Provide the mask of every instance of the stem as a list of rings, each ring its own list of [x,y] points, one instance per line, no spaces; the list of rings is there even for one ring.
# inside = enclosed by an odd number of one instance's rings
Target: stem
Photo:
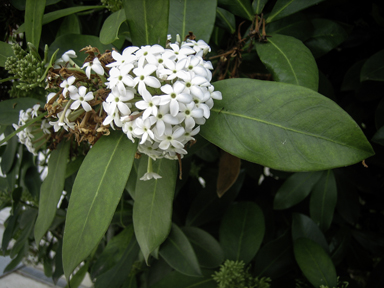
[[[147,173],[151,173],[153,172],[152,159],[151,157],[148,157],[147,172]]]
[[[59,123],[64,123],[65,115],[67,110],[74,100],[72,99],[70,99],[67,103],[63,111],[63,113],[60,117],[59,119]]]

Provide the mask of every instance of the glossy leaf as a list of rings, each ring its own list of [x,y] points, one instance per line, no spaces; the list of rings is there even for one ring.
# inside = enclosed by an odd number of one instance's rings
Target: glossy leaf
[[[89,35],[75,34],[65,34],[55,39],[55,41],[50,45],[49,50],[49,55],[52,55],[58,48],[59,50],[57,56],[60,57],[64,53],[69,50],[74,50],[78,57],[73,59],[80,67],[88,54],[82,53],[84,52],[78,53],[83,48],[89,46],[97,47],[102,54],[106,50],[112,50],[112,44],[105,45],[100,42],[98,37]]]
[[[241,17],[252,21],[253,17],[253,9],[250,1],[248,0],[218,0],[218,4],[219,6],[224,8],[234,14]]]
[[[104,22],[100,32],[100,42],[104,44],[109,44],[113,42],[118,39],[119,39],[118,35],[119,31],[119,29],[122,24],[126,19],[126,17],[124,9],[121,9],[111,14]]]
[[[48,164],[48,174],[41,186],[39,202],[39,211],[34,230],[35,242],[39,244],[41,239],[48,230],[51,225],[57,210],[57,206],[63,191],[66,171],[67,161],[69,155],[70,141],[62,141],[58,146],[56,150],[52,151]]]
[[[9,57],[14,55],[13,50],[11,45],[2,41],[0,41],[0,67],[4,67],[6,59]]]
[[[49,23],[53,21],[69,15],[88,10],[97,9],[101,9],[105,7],[103,6],[78,6],[76,7],[72,7],[54,11],[49,13],[44,14],[44,15],[42,19],[42,25],[44,25]],[[25,23],[18,28],[17,32],[20,33],[24,32],[26,29]],[[41,1],[36,1],[39,2]]]
[[[135,199],[133,209],[133,219],[135,235],[145,259],[147,261],[150,254],[165,241],[170,231],[172,223],[172,211],[173,199],[176,185],[177,171],[177,161],[164,159],[159,159],[153,162],[153,171],[163,177],[159,179],[152,179],[147,181],[139,180],[147,170],[147,156],[142,155],[138,170],[138,176],[135,189]]]
[[[322,231],[326,231],[330,226],[333,218],[334,210],[336,205],[337,199],[337,192],[336,181],[332,169],[324,172],[317,184],[315,185],[312,193],[310,199],[310,214],[313,221],[319,226]]]
[[[74,183],[67,213],[66,224],[63,241],[63,264],[65,275],[67,279],[79,263],[87,257],[98,243],[103,236],[109,225],[121,196],[128,178],[132,165],[137,145],[128,140],[125,135],[117,131],[112,133],[107,137],[102,137],[92,148],[88,153],[81,166]]]
[[[66,16],[63,20],[56,35],[56,38],[66,34],[81,34],[80,24],[79,19],[75,14],[71,14],[71,15]]]
[[[46,0],[26,0],[25,17],[25,25],[26,29],[25,31],[27,43],[28,42],[32,43],[35,47],[39,47],[40,38],[42,29],[43,21],[42,21],[45,8]]]
[[[303,238],[311,239],[318,244],[329,254],[329,247],[324,235],[316,224],[312,219],[305,215],[297,213],[293,213],[292,218],[292,238],[295,242],[296,239]]]
[[[160,1],[138,0],[124,0],[123,5],[131,35],[133,45],[137,46],[158,44],[164,47],[167,39],[169,4],[169,0]]]
[[[294,257],[292,252],[293,246],[288,232],[277,239],[271,241],[264,245],[256,255],[255,260],[255,272],[258,277],[279,277],[287,273],[295,262]]]
[[[198,277],[202,275],[196,255],[193,249],[191,244],[188,239],[185,235],[180,228],[173,224],[171,231],[167,239],[161,246],[159,252],[160,256],[173,268],[177,271],[188,276],[193,276]]]
[[[308,17],[304,14],[300,13],[297,13],[292,15],[273,22],[268,24],[266,28],[267,35],[273,34],[277,34],[291,36],[300,40],[304,41],[308,39],[312,36],[313,30],[313,26]]]
[[[298,238],[294,243],[294,252],[296,260],[301,270],[310,283],[316,287],[320,287],[322,285],[330,287],[336,287],[337,283],[336,271],[331,259],[321,246],[309,239],[303,238]]]
[[[200,134],[214,144],[233,155],[246,160],[279,170],[288,171],[310,171],[321,170],[353,164],[373,155],[373,150],[361,130],[349,115],[332,101],[321,95],[309,89],[300,86],[274,82],[246,79],[229,79],[214,83],[215,89],[222,92],[223,100],[216,102],[209,119],[201,128]]]
[[[26,109],[31,108],[36,104],[40,104],[44,105],[42,102],[36,99],[30,98],[13,98],[15,99],[11,99],[5,100],[0,102],[0,125],[8,125],[17,124],[19,119],[19,111],[22,110],[28,110]]]
[[[265,5],[268,1],[269,0],[253,0],[252,5],[252,6],[254,13],[258,14],[262,14],[260,13],[262,12]]]
[[[128,280],[129,274],[135,261],[139,252],[139,247],[135,238],[133,236],[129,243],[127,248],[125,249],[124,253],[114,267],[113,267],[106,272],[97,277],[95,284],[95,288],[114,287],[119,287]]]
[[[283,18],[300,11],[323,1],[325,0],[304,0],[306,1],[300,0],[278,0],[273,8],[266,21],[268,23]]]
[[[219,236],[221,245],[225,255],[225,259],[237,261],[243,261],[247,264],[256,254],[262,242],[265,231],[265,224],[262,210],[254,202],[242,202],[233,205],[224,216],[220,225]]]
[[[360,77],[360,81],[364,81],[368,80],[375,81],[384,81],[384,50],[381,50],[372,56],[366,61],[362,67]]]
[[[277,210],[290,208],[300,202],[308,196],[314,186],[322,175],[322,172],[300,172],[294,174],[287,179],[279,189],[276,194],[274,200],[274,209],[278,209]]]
[[[210,270],[203,270],[202,273],[203,277],[193,277],[185,275],[176,271],[172,272],[162,279],[153,285],[149,286],[149,288],[168,288],[172,287],[185,288],[217,288],[217,284],[211,276],[213,272]]]
[[[220,157],[219,168],[219,172],[217,182],[217,193],[219,197],[222,197],[226,191],[230,189],[237,179],[240,171],[241,160],[238,158],[224,151],[223,150]]]
[[[7,174],[10,172],[13,165],[16,159],[16,154],[18,146],[18,137],[12,137],[7,143],[4,153],[1,157],[1,162],[0,164],[2,173]],[[10,135],[13,131],[13,128],[9,126],[5,131],[4,135],[6,136]]]
[[[216,25],[227,30],[230,34],[232,34],[236,32],[236,27],[235,16],[230,12],[222,8],[218,7],[217,6],[216,15]]]
[[[197,40],[203,40],[208,43],[212,33],[215,20],[217,1],[215,0],[208,1],[202,0],[170,0],[169,15],[168,34],[171,34],[174,38],[178,33],[182,39],[191,31],[195,35]]]
[[[331,20],[325,19],[312,19],[314,30],[312,37],[308,40],[305,43],[310,50],[313,54],[315,58],[317,58],[327,53],[338,46],[347,39],[348,35],[344,28],[335,22]]]
[[[69,286],[68,284],[64,287],[67,288],[75,288],[79,287],[83,280],[87,272],[89,264],[89,262],[87,262],[75,273],[77,274],[73,275],[69,282],[70,284]]]
[[[269,38],[267,43],[257,43],[256,48],[258,54],[261,60],[272,74],[275,81],[299,85],[309,88],[317,92],[319,78],[317,65],[315,60],[310,51],[301,41],[289,36],[274,34]],[[300,54],[300,58],[296,56]]]
[[[198,260],[201,267],[210,268],[215,268],[219,266],[224,260],[224,254],[222,248],[218,242],[213,236],[201,229],[196,227],[187,227],[182,227],[182,231],[186,236],[190,242],[196,254]]]

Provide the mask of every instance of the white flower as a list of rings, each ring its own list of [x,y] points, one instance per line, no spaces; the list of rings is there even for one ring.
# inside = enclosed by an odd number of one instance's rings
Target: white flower
[[[142,46],[137,52],[136,50],[136,55],[138,58],[138,67],[140,68],[144,66],[145,64],[145,60],[147,60],[147,63],[156,62],[156,58],[155,56],[164,52],[164,48],[157,44],[151,46],[150,45]]]
[[[74,50],[70,50],[66,51],[62,56],[61,59],[65,62],[69,62],[71,58],[77,58],[77,56]]]
[[[152,178],[157,179],[162,178],[159,174],[152,172],[148,172],[144,174],[142,178],[141,176],[140,180],[146,181],[149,180],[154,179]]]
[[[92,60],[93,61],[87,62],[81,67],[81,69],[86,68],[86,71],[85,71],[88,78],[89,80],[91,77],[91,70],[95,71],[97,74],[102,75],[104,74],[104,68],[103,68],[101,63],[97,57]]]
[[[156,71],[157,67],[153,65],[149,64],[148,64],[143,68],[134,68],[133,73],[137,76],[134,80],[134,86],[135,88],[138,83],[138,91],[142,96],[142,91],[147,90],[145,85],[147,85],[154,88],[160,88],[161,84],[159,80],[155,77],[154,76],[150,76],[152,73]]]
[[[137,118],[135,121],[137,126],[134,130],[134,133],[140,136],[141,136],[141,140],[140,144],[144,144],[147,139],[150,141],[152,141],[148,138],[150,138],[154,139],[154,134],[152,130],[151,131],[151,127],[154,123],[152,118],[148,118],[144,120],[140,118]]]
[[[178,114],[179,110],[179,102],[185,103],[186,104],[191,102],[192,101],[192,97],[191,95],[186,93],[182,93],[185,88],[185,86],[182,82],[178,81],[173,84],[173,88],[171,85],[167,84],[161,87],[161,91],[167,94],[165,95],[161,95],[162,98],[161,105],[170,103],[170,114],[175,117]]]
[[[150,116],[151,114],[155,116],[156,116],[158,111],[157,107],[160,103],[161,99],[161,97],[157,96],[152,97],[150,93],[146,90],[143,90],[142,96],[144,100],[136,102],[135,104],[137,108],[144,111],[142,118],[144,120]]]
[[[107,102],[103,102],[103,108],[107,113],[108,116],[105,118],[102,124],[103,126],[109,125],[113,128],[111,129],[115,129],[113,123],[114,122],[118,127],[122,127],[122,123],[120,119],[119,111],[117,108],[117,106],[113,106],[112,104]]]
[[[65,98],[67,95],[68,90],[71,93],[76,93],[76,86],[72,85],[75,82],[76,78],[75,76],[70,76],[60,84],[60,87],[64,89],[63,90],[62,94]]]
[[[139,47],[134,46],[130,46],[126,48],[123,51],[122,55],[115,51],[112,51],[112,56],[116,61],[105,66],[110,67],[120,66],[121,69],[124,65],[132,63],[137,60],[137,56],[133,54],[135,51],[139,49]]]
[[[190,129],[194,127],[196,123],[196,119],[203,118],[204,114],[203,110],[199,108],[196,107],[194,101],[190,103],[185,105],[186,104],[180,104],[180,111],[182,111],[178,114],[178,118],[180,122],[185,121],[185,127]]]
[[[93,92],[91,91],[86,94],[87,88],[83,86],[81,86],[76,93],[71,94],[70,96],[72,100],[76,100],[71,104],[71,109],[76,110],[80,105],[80,103],[84,110],[88,112],[92,110],[92,107],[86,102],[94,99]]]
[[[106,102],[110,103],[111,111],[114,111],[117,107],[119,111],[122,115],[128,115],[132,112],[129,108],[128,104],[124,103],[134,98],[134,93],[133,91],[128,89],[123,88],[125,90],[121,91],[115,87],[106,99]]]
[[[125,85],[130,87],[134,87],[135,84],[132,76],[128,74],[134,67],[133,64],[129,63],[131,64],[127,64],[120,68],[116,68],[116,67],[112,68],[109,72],[110,77],[106,80],[110,81],[106,83],[111,89],[117,86],[117,87],[120,91],[124,91],[125,89]]]
[[[159,148],[163,150],[167,150],[170,146],[171,145],[176,148],[181,149],[185,146],[182,143],[183,139],[181,137],[184,133],[185,131],[183,127],[177,127],[177,125],[174,129],[173,133],[171,129],[166,129],[164,133],[165,134],[158,138],[161,140],[160,145],[159,143]]]

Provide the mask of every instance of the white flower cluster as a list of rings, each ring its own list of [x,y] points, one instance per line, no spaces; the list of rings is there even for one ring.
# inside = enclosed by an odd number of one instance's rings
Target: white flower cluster
[[[45,143],[45,134],[50,134],[49,128],[51,128],[51,126],[46,119],[42,119],[44,120],[39,120],[23,129],[23,130],[17,133],[20,142],[25,145],[30,153],[36,155],[40,145]],[[19,119],[18,124],[12,124],[15,130],[16,130],[25,125],[31,120],[36,117],[41,113],[39,112],[40,104],[36,104],[31,108],[29,108],[25,111],[20,109],[19,115]]]
[[[102,106],[108,115],[102,125],[107,125],[121,127],[123,131],[133,143],[136,137],[139,141],[138,151],[145,154],[155,160],[164,157],[171,159],[178,159],[178,154],[182,157],[188,152],[183,148],[187,142],[194,140],[193,136],[199,132],[201,126],[210,116],[210,110],[213,106],[213,99],[221,100],[223,95],[218,91],[214,91],[214,87],[210,83],[212,76],[211,72],[213,68],[211,62],[203,60],[203,55],[210,51],[210,47],[203,41],[188,40],[182,44],[170,44],[168,50],[158,45],[126,48],[121,54],[115,51],[112,52],[112,56],[116,61],[107,65],[110,69],[107,85],[111,92]]]

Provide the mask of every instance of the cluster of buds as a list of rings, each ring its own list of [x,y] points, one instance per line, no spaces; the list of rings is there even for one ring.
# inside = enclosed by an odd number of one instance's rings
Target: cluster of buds
[[[141,178],[145,180],[161,177],[151,171],[151,161],[159,158],[180,159],[188,152],[184,149],[188,143],[196,140],[192,137],[199,132],[201,126],[210,116],[210,109],[214,106],[213,99],[221,100],[223,95],[210,84],[212,76],[212,64],[202,58],[211,49],[204,41],[187,40],[184,42],[168,43],[166,49],[159,45],[137,47],[133,46],[127,47],[121,54],[116,51],[100,54],[97,48],[87,47],[81,50],[89,54],[81,68],[74,63],[75,52],[71,50],[64,53],[47,75],[48,89],[53,92],[48,94],[46,108],[54,132],[52,135],[73,134],[78,143],[85,141],[92,145],[103,135],[109,135],[109,128],[122,130],[132,142],[139,141],[138,152],[149,155],[148,172]]]

